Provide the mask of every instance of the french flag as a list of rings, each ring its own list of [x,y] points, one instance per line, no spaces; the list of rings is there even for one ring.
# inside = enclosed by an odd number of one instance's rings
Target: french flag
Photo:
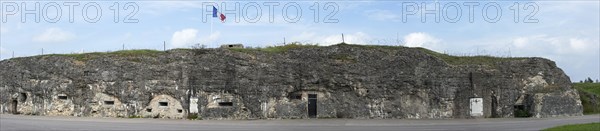
[[[220,19],[224,24],[226,17],[223,13],[218,12],[218,10],[214,5],[213,8],[213,12],[212,17],[215,18],[220,17]],[[219,14],[221,15],[218,15]]]

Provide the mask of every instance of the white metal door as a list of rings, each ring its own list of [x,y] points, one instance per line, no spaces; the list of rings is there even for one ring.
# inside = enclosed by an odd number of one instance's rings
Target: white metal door
[[[483,99],[481,98],[471,98],[470,101],[470,111],[471,109],[470,115],[473,116],[477,117],[482,116],[483,116]]]

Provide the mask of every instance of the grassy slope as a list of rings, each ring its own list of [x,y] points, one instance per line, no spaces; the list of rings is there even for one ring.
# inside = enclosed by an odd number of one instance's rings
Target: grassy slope
[[[545,129],[542,131],[596,131],[600,130],[600,123],[590,123],[586,124],[579,124],[567,125],[559,126],[551,128]]]
[[[514,57],[508,58],[503,57],[483,56],[454,56],[437,52],[423,48],[418,47],[416,48],[411,48],[400,46],[376,45],[355,45],[342,43],[337,46],[349,46],[366,48],[373,49],[395,50],[400,49],[414,49],[419,50],[432,56],[439,58],[443,60],[447,63],[453,65],[493,65],[498,62],[527,59],[525,58],[518,58]],[[306,48],[319,48],[319,46],[315,45],[297,43],[294,43],[281,46],[271,46],[263,48],[231,48],[230,50],[247,53],[254,52],[282,53],[287,51],[291,49]]]
[[[101,56],[108,56],[106,55],[121,57],[126,57],[145,56],[157,56],[163,53],[165,53],[164,51],[150,50],[121,50],[123,51],[107,52],[96,52],[80,54],[55,54],[43,55],[46,56],[60,56],[71,57],[77,60],[82,61],[86,61]]]
[[[320,46],[316,45],[313,45],[296,43],[292,43],[290,44],[289,44],[281,46],[270,46],[262,48],[227,48],[230,50],[235,51],[248,53],[253,52],[261,52],[276,53],[280,53],[285,52],[291,49],[306,48],[316,48]]]
[[[507,58],[509,57],[504,57],[484,56],[454,56],[441,53],[429,50],[424,48],[418,47],[416,48],[415,48],[435,57],[439,58],[452,65],[493,65],[498,62],[509,61],[527,59],[525,58],[513,57]]]
[[[400,46],[378,45],[357,45],[341,43],[333,46],[349,46],[366,48],[373,49],[388,50],[409,49],[413,49],[418,50],[422,52],[441,59],[447,63],[453,65],[489,65],[493,66],[495,63],[499,62],[526,59],[524,58],[508,58],[504,57],[482,56],[454,56],[437,52],[423,48],[418,47],[416,48],[412,48]],[[58,56],[71,57],[79,61],[85,61],[97,58],[101,56],[129,57],[145,56],[149,56],[153,57],[165,53],[164,51],[150,50],[121,50],[123,51],[107,52],[98,52],[79,54],[54,54],[44,55],[41,57],[48,56]],[[260,48],[227,48],[230,50],[239,52],[250,53],[258,52],[277,53],[283,53],[288,51],[292,49],[311,48],[326,48],[315,44],[304,44],[296,42],[297,43],[293,43],[281,46],[272,46]],[[189,50],[187,49],[173,49],[176,50]]]
[[[517,60],[521,60],[526,58],[508,58],[504,57],[482,56],[454,56],[433,51],[423,48],[418,47],[416,48],[411,48],[400,46],[378,45],[357,45],[341,43],[333,46],[349,46],[366,48],[373,49],[387,50],[410,49],[415,49],[441,59],[447,63],[453,65],[493,65],[498,62]],[[130,57],[143,56],[157,56],[166,52],[162,51],[152,50],[122,50],[124,51],[106,52],[98,52],[79,54],[56,54],[42,55],[45,56],[60,56],[71,57],[79,61],[85,61],[93,59],[102,56]],[[297,42],[281,46],[272,46],[261,48],[229,48],[229,50],[240,52],[249,53],[257,52],[278,53],[282,53],[288,51],[292,49],[309,48],[325,48],[314,44],[304,44]],[[176,50],[189,50],[187,49],[173,49]]]
[[[574,83],[575,88],[581,89],[588,92],[595,94],[600,96],[600,83]]]
[[[575,89],[576,89],[580,92],[584,92],[592,94],[594,94],[599,97],[600,97],[600,83],[574,83],[573,85]],[[584,114],[599,114],[600,112],[600,104],[594,107],[591,103],[591,98],[588,97],[588,96],[581,94],[580,95],[580,99],[581,99],[584,110]]]

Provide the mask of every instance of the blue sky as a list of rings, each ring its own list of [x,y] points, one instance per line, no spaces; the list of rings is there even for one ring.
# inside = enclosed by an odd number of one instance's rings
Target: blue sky
[[[483,55],[525,57],[542,57],[554,60],[575,82],[591,76],[594,80],[600,78],[600,5],[599,1],[459,1],[371,1],[365,0],[341,1],[162,1],[38,1],[1,1],[0,8],[2,12],[0,27],[1,59],[11,58],[14,51],[15,57],[39,55],[43,47],[44,54],[55,53],[75,53],[120,50],[125,43],[125,49],[153,49],[162,50],[164,40],[168,49],[177,48],[187,48],[198,43],[213,47],[226,43],[242,43],[246,46],[257,47],[280,45],[285,37],[287,42],[296,41],[307,43],[315,43],[325,46],[341,42],[340,34],[345,33],[346,43],[389,45],[400,45],[414,47],[425,47],[441,52],[457,55]],[[211,2],[216,3],[218,9],[228,17],[224,23],[215,18],[209,18],[203,23],[203,16],[210,15]],[[272,12],[273,16],[271,22],[269,7],[274,4]],[[115,3],[118,4],[119,14],[115,15]],[[318,15],[315,15],[315,3],[318,3]],[[96,18],[97,9],[101,9],[101,16]],[[41,16],[39,23],[34,20],[36,16]],[[114,22],[115,16],[119,16],[118,22]],[[35,9],[26,15],[20,14]],[[70,12],[74,13],[72,18],[68,16]],[[439,23],[434,19],[439,15]],[[240,8],[234,8],[237,2]],[[430,13],[423,16],[421,12]],[[39,8],[34,7],[39,3]],[[26,21],[22,22],[22,16]]]

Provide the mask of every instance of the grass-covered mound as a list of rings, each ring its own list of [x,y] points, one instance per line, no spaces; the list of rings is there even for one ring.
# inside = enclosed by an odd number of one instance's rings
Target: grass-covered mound
[[[396,50],[405,49],[418,50],[429,55],[439,58],[449,64],[454,65],[490,65],[492,66],[498,62],[518,60],[526,59],[527,58],[505,57],[483,56],[455,56],[437,52],[424,48],[419,47],[413,48],[401,46],[383,45],[360,45],[341,43],[332,46],[350,46],[355,47],[372,49],[389,50]],[[71,57],[79,61],[85,61],[93,59],[102,56],[127,57],[152,56],[157,56],[165,53],[165,51],[161,51],[144,49],[142,50],[126,50],[110,52],[97,52],[78,54],[55,54],[43,55],[46,56],[60,56]],[[269,53],[284,53],[288,51],[293,49],[312,48],[328,48],[324,46],[318,46],[318,44],[305,44],[297,42],[288,44],[279,46],[273,46],[250,48],[227,48],[230,50],[239,52],[250,53],[264,52]],[[176,50],[190,50],[188,49],[173,49]]]
[[[600,100],[600,83],[575,83],[574,82],[573,87],[578,90],[583,107],[583,113],[586,114],[599,114],[600,112],[600,103],[599,98]]]
[[[585,124],[578,124],[566,125],[554,127],[542,130],[545,131],[596,131],[600,130],[600,123],[589,123]]]
[[[71,57],[79,61],[85,61],[96,58],[96,57],[105,56],[125,57],[130,57],[149,56],[157,56],[162,54],[166,52],[162,51],[144,49],[142,50],[125,50],[110,52],[94,52],[90,53],[74,54],[55,54],[43,55],[46,56],[58,56]]]

